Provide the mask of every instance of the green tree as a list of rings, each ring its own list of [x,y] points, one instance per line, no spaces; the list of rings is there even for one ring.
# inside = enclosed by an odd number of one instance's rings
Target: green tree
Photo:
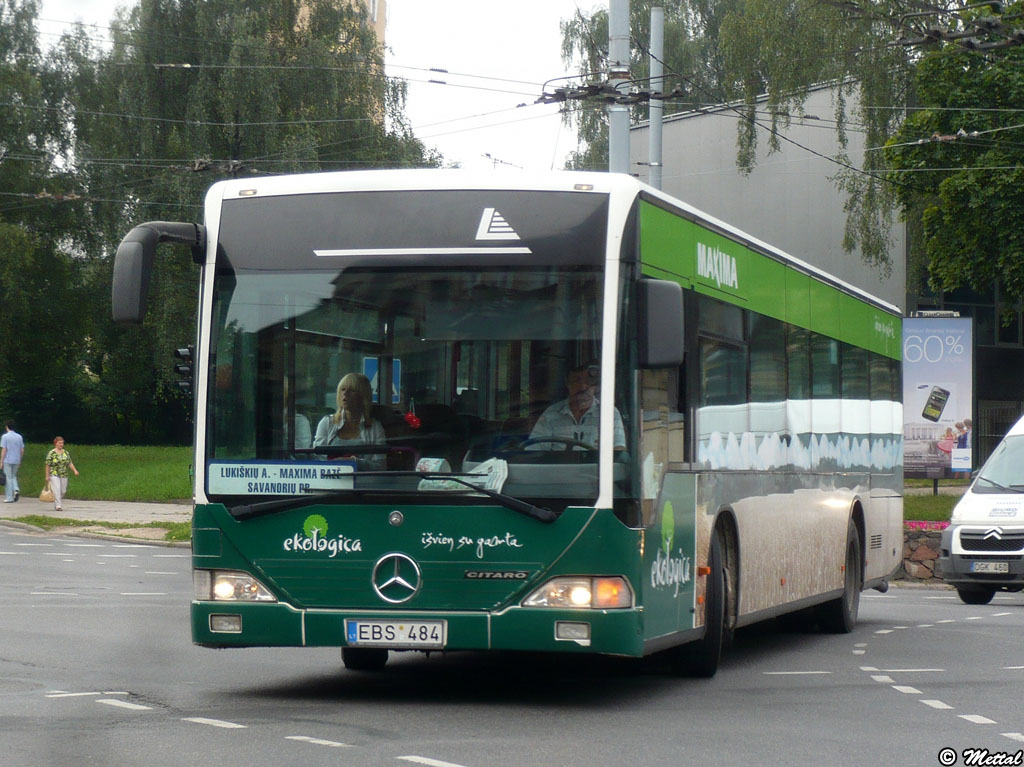
[[[665,11],[664,64],[665,76],[663,91],[682,90],[682,95],[666,103],[666,114],[721,101],[724,96],[724,58],[718,44],[720,27],[729,10],[740,0],[689,0],[670,2],[658,0],[632,0],[630,4],[631,76],[636,88],[650,89],[650,8],[661,5]],[[567,67],[575,68],[578,74],[572,83],[603,82],[607,71],[608,13],[604,8],[593,11],[588,17],[581,12],[562,22],[562,57]],[[575,169],[603,170],[607,168],[608,156],[607,118],[602,102],[568,102],[565,112],[565,121],[576,127],[581,149],[570,156],[569,166]],[[634,119],[645,119],[647,109],[646,105],[634,107]],[[561,87],[567,84],[556,80],[550,87]]]
[[[900,201],[909,216],[920,216],[922,231],[921,246],[933,289],[946,292],[967,285],[984,292],[997,283],[1008,308],[1024,298],[1024,145],[1021,141],[1021,107],[1024,102],[1024,49],[1015,46],[985,54],[946,43],[926,53],[915,69],[916,106],[889,142],[885,153]],[[1024,6],[1017,4],[1004,10],[1005,15],[1020,13]]]
[[[0,417],[15,417],[28,438],[52,437],[57,430],[83,431],[88,427],[82,411],[82,338],[89,333],[88,316],[84,309],[79,262],[59,247],[63,234],[61,209],[71,184],[68,174],[55,171],[54,152],[67,140],[66,127],[46,102],[51,82],[39,50],[35,22],[39,10],[36,0],[9,0],[0,4],[0,251],[0,314],[3,318],[0,348]]]

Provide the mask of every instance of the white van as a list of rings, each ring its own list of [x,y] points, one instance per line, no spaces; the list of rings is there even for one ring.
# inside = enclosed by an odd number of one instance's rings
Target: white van
[[[968,490],[953,510],[950,526],[942,533],[940,566],[943,579],[954,586],[964,603],[977,605],[989,603],[996,591],[1020,591],[1024,586],[1024,418],[1021,418],[1011,429],[977,474]]]

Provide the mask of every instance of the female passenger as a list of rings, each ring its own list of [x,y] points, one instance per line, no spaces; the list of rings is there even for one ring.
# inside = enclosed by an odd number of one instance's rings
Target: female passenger
[[[385,447],[385,435],[382,425],[371,417],[372,394],[369,379],[360,373],[349,373],[342,378],[337,387],[336,398],[337,407],[336,412],[323,418],[318,425],[313,442],[314,447],[377,445]],[[378,470],[385,468],[385,453],[365,453],[355,452],[353,456],[359,469]]]

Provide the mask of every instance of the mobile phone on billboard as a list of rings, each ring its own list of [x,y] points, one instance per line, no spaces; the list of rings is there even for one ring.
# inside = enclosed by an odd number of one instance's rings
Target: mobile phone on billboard
[[[924,407],[922,411],[922,417],[933,422],[937,422],[941,416],[949,397],[949,391],[937,386],[933,386]]]

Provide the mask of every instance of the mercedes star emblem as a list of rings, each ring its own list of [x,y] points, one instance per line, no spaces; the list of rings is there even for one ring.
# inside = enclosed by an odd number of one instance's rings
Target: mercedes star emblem
[[[392,604],[397,604],[405,602],[412,598],[419,591],[421,584],[421,574],[419,566],[411,557],[401,553],[390,553],[381,557],[374,566],[371,580],[374,591],[383,600]]]

